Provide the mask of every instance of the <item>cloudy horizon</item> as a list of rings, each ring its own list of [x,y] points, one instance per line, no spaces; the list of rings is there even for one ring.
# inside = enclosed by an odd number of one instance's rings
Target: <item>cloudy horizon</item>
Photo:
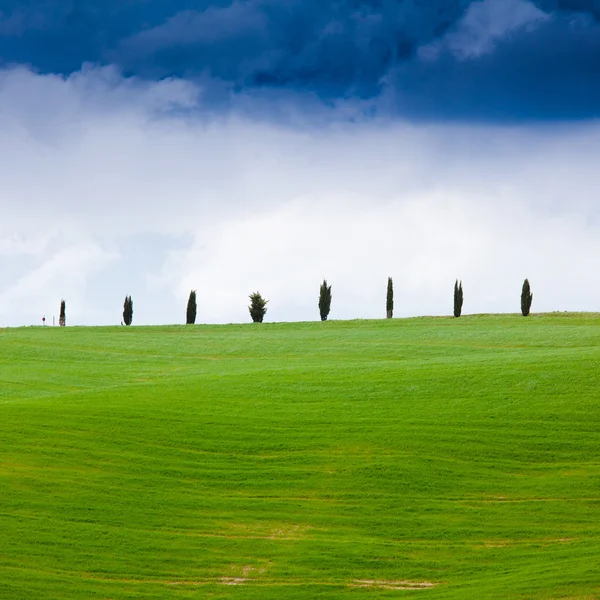
[[[528,277],[534,294],[532,312],[599,310],[600,278],[595,275],[600,248],[600,215],[596,193],[600,186],[600,11],[594,3],[510,0],[438,2],[424,7],[410,0],[343,1],[319,10],[312,2],[252,0],[189,3],[146,0],[144,11],[136,2],[66,3],[30,1],[0,8],[0,203],[0,327],[51,323],[63,297],[67,303],[67,325],[119,324],[125,295],[134,298],[134,324],[183,323],[189,290],[198,290],[198,323],[248,322],[248,295],[258,289],[269,301],[266,321],[318,320],[318,287],[325,277],[333,288],[331,319],[384,318],[387,276],[394,278],[396,317],[451,314],[454,279],[464,281],[464,313],[518,312],[521,283]]]

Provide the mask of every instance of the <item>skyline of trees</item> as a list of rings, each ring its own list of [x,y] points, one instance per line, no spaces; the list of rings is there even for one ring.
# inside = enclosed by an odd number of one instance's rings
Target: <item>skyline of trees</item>
[[[60,304],[59,321],[59,326],[63,326],[62,327],[66,326],[66,303],[64,299],[62,299]]]
[[[253,322],[258,323],[262,323],[267,311],[267,306],[268,300],[265,300],[258,291],[253,293],[249,297],[251,302],[248,308]]]
[[[525,279],[523,284],[521,296],[521,312],[523,316],[529,316],[530,310],[532,303],[533,295],[531,292],[529,280]]]
[[[332,296],[331,291],[332,287],[325,278],[320,286],[319,301],[319,310],[321,321],[327,320],[331,309]],[[249,296],[252,303],[248,307],[253,322],[262,322],[267,312],[266,306],[269,301],[264,299],[258,291]],[[522,316],[529,316],[531,308],[533,297],[529,280],[525,279],[521,288],[520,307]],[[464,295],[462,281],[457,279],[454,285],[454,301],[453,314],[456,319],[461,316],[464,299]],[[197,315],[197,301],[196,290],[191,290],[188,299],[186,310],[186,324],[195,324]],[[388,276],[386,295],[386,319],[393,318],[394,304],[393,278]],[[122,324],[131,325],[133,320],[133,303],[132,298],[129,294],[125,299],[123,307],[123,319]],[[62,298],[60,306],[59,326],[66,326],[66,301]]]
[[[186,310],[186,324],[195,324],[197,313],[196,290],[191,290],[190,293]]]
[[[454,288],[454,306],[453,313],[455,318],[461,317],[462,312],[463,300],[463,294],[462,281],[456,280]]]
[[[330,312],[331,308],[332,295],[331,290],[331,285],[328,286],[327,281],[328,280],[324,280],[320,287],[319,298],[318,304],[321,321],[326,321]]]
[[[133,314],[133,304],[131,296],[126,296],[124,302],[123,317],[123,321],[126,326],[130,326],[132,324]]]

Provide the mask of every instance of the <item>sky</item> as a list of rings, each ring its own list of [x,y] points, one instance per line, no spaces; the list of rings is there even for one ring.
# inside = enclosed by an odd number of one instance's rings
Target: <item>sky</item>
[[[245,0],[0,0],[0,327],[51,323],[65,298],[68,325],[119,325],[125,296],[133,296],[135,324],[183,323],[189,290],[198,290],[198,323],[249,322],[248,295],[259,290],[269,301],[266,321],[318,320],[318,289],[324,278],[332,285],[332,319],[384,318],[387,277],[394,279],[396,317],[451,314],[454,280],[463,280],[465,313],[519,312],[522,280],[529,278],[534,296],[532,311],[597,311],[600,307],[600,209],[600,0]]]

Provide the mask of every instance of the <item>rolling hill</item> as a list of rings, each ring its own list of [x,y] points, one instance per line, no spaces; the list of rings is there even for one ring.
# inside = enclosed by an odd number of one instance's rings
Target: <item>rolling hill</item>
[[[0,330],[0,598],[52,598],[401,598],[600,598],[600,314],[549,314],[528,317],[506,315],[286,324],[98,328],[29,328]]]

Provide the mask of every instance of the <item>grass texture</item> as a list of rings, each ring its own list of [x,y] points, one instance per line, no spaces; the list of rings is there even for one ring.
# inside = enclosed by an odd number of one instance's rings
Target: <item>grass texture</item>
[[[444,599],[484,598],[599,599],[600,593],[600,314],[519,315],[394,320],[242,325],[93,328],[29,328],[0,330],[0,599],[234,598],[247,599],[411,598]]]

